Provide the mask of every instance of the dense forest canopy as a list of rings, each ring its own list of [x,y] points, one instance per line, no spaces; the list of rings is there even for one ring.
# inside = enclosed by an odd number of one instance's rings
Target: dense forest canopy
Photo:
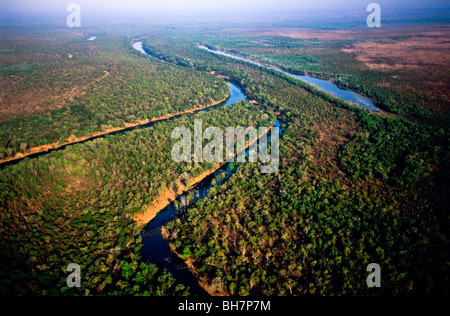
[[[289,127],[282,139],[282,169],[274,176],[260,176],[255,166],[246,166],[203,201],[188,209],[181,219],[168,225],[169,239],[180,253],[188,254],[202,275],[207,276],[218,292],[236,295],[333,294],[369,294],[361,267],[373,261],[382,262],[388,278],[380,294],[424,294],[448,292],[446,256],[448,229],[446,169],[448,162],[448,117],[412,107],[407,103],[398,103],[402,108],[397,113],[407,113],[404,117],[374,115],[348,105],[303,84],[264,69],[197,49],[195,43],[202,42],[221,50],[232,51],[246,43],[247,48],[259,42],[254,36],[250,39],[194,34],[191,39],[175,34],[163,35],[144,42],[149,51],[169,61],[207,71],[213,70],[239,81],[249,95],[256,99],[262,107],[278,112]],[[264,38],[268,46],[287,46],[278,38]],[[319,57],[302,56],[302,60],[313,63],[324,61]],[[376,101],[384,109],[393,109],[380,98]],[[424,124],[431,118],[435,118],[434,125]]]
[[[57,142],[63,143],[71,138],[87,136],[115,127],[124,127],[126,123],[134,123],[210,104],[225,98],[229,90],[224,80],[218,77],[169,64],[165,64],[144,56],[131,47],[132,39],[106,35],[100,36],[94,41],[87,41],[84,35],[75,36],[68,32],[55,32],[54,38],[47,35],[33,36],[26,33],[2,44],[2,48],[13,49],[19,53],[6,53],[0,65],[0,78],[5,88],[1,90],[0,141],[0,159],[8,158],[18,153],[26,154],[28,149]]]
[[[225,98],[229,90],[224,77],[238,84],[250,99],[227,108],[220,107],[158,122],[151,126],[78,144],[35,158],[26,158],[17,164],[1,167],[0,174],[0,295],[186,295],[190,291],[164,269],[142,261],[141,228],[133,220],[133,215],[146,209],[161,193],[214,167],[208,163],[175,163],[170,156],[174,143],[171,133],[175,127],[186,126],[193,131],[194,119],[203,119],[203,127],[272,126],[277,118],[284,126],[280,144],[280,169],[276,174],[262,175],[258,164],[239,164],[230,179],[211,189],[207,197],[187,207],[166,228],[168,241],[183,258],[189,261],[214,294],[245,295],[386,295],[449,294],[449,227],[448,202],[449,131],[446,99],[439,96],[428,101],[418,92],[422,87],[409,71],[397,78],[403,84],[411,84],[412,89],[389,88],[375,84],[392,75],[367,69],[356,57],[343,51],[363,39],[297,38],[290,36],[218,28],[215,24],[204,31],[191,27],[176,29],[156,26],[91,29],[85,34],[53,30],[32,31],[23,29],[11,39],[0,41],[0,79],[4,88],[0,93],[0,159],[26,153],[30,148],[91,134],[130,123],[196,108]],[[324,77],[371,97],[385,112],[371,113],[320,91],[307,84],[270,70],[198,49],[199,42],[295,72]],[[383,288],[369,290],[366,285],[366,265],[372,262],[378,262],[383,270]],[[80,262],[83,273],[82,288],[67,288],[65,267],[71,262]],[[142,38],[145,50],[155,58],[137,52],[131,47],[136,38]],[[402,41],[389,36],[379,41]],[[96,41],[86,40],[96,34]]]

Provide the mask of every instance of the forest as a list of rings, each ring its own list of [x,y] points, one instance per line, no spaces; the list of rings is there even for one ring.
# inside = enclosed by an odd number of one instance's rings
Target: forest
[[[211,192],[208,198],[187,209],[180,218],[167,225],[169,240],[186,259],[193,261],[200,275],[207,277],[216,290],[216,294],[241,295],[316,295],[425,294],[448,293],[448,231],[447,196],[448,130],[442,127],[447,117],[438,118],[435,125],[424,124],[425,119],[436,115],[424,115],[415,119],[385,117],[358,109],[304,84],[267,70],[196,49],[193,43],[206,41],[202,36],[190,41],[172,34],[146,43],[148,50],[167,60],[208,71],[213,69],[240,82],[248,94],[258,101],[263,108],[277,112],[288,128],[281,140],[282,150],[281,170],[274,176],[258,174],[256,165],[245,165],[226,183]],[[382,262],[388,278],[381,291],[372,291],[366,288],[363,267],[372,261]],[[244,66],[259,70],[258,76],[249,70],[241,71]],[[378,103],[383,108],[390,109],[384,103]],[[211,48],[216,43],[209,38]]]
[[[2,54],[7,56],[0,66],[0,79],[5,87],[1,93],[2,114],[0,118],[0,160],[13,156],[18,153],[26,154],[28,149],[58,142],[62,144],[71,138],[87,136],[115,127],[124,127],[126,123],[136,123],[142,120],[155,118],[193,108],[208,105],[225,98],[228,90],[225,81],[217,77],[168,64],[164,65],[142,55],[131,47],[131,39],[103,36],[93,42],[63,34],[56,33],[53,40],[42,35],[37,38],[27,34],[15,38],[14,46],[21,53],[15,54]],[[17,41],[24,44],[17,47]]]
[[[355,58],[332,49],[348,45],[349,41],[307,40],[225,31],[213,27],[205,32],[189,29],[156,28],[103,32],[95,42],[86,42],[87,36],[62,33],[31,39],[25,30],[21,41],[1,41],[1,50],[21,50],[20,54],[1,53],[0,76],[8,88],[1,92],[0,141],[0,158],[26,152],[28,148],[64,140],[73,135],[78,137],[125,124],[197,107],[225,98],[229,90],[223,76],[239,85],[250,99],[227,108],[220,107],[158,122],[150,126],[73,145],[36,158],[29,158],[0,168],[0,295],[189,295],[189,289],[161,267],[142,261],[142,239],[133,215],[151,206],[160,193],[211,168],[209,163],[174,163],[170,156],[175,141],[170,136],[174,127],[185,126],[193,130],[194,119],[202,118],[204,127],[257,126],[270,127],[278,118],[285,128],[280,139],[280,170],[274,174],[262,175],[258,164],[236,165],[234,174],[227,180],[211,189],[207,197],[184,208],[178,216],[166,226],[167,240],[184,259],[190,261],[215,295],[417,295],[446,294],[450,293],[448,192],[449,142],[448,115],[433,110],[433,106],[416,106],[421,97],[401,90],[382,88],[373,84],[383,75],[366,70]],[[393,115],[373,113],[342,101],[307,84],[271,70],[197,49],[198,43],[241,54],[294,71],[330,78],[372,97],[380,108]],[[383,268],[383,288],[369,289],[366,285],[366,265],[372,262],[378,262]],[[72,262],[82,262],[83,282],[80,289],[67,288],[65,267]],[[154,58],[139,53],[131,47],[133,39],[146,37],[144,47]],[[29,95],[40,95],[31,103]],[[34,93],[33,87],[41,87],[40,93]]]
[[[375,42],[381,45],[401,45],[404,40],[417,36],[417,38],[435,38],[439,44],[439,35],[432,36],[426,33],[432,30],[439,34],[441,27],[420,29],[419,34],[414,34],[415,28],[408,29],[407,25],[394,30],[401,35],[392,36],[392,31],[386,31],[386,35],[373,35],[354,31],[355,35],[350,35],[346,38],[338,38],[326,40],[318,38],[303,39],[280,36],[258,36],[254,34],[245,36],[227,37],[219,37],[207,34],[202,35],[200,42],[209,44],[211,48],[232,53],[268,65],[273,65],[295,74],[311,76],[328,79],[344,88],[351,89],[369,97],[383,109],[397,114],[401,114],[411,120],[418,120],[433,124],[439,123],[443,127],[448,126],[448,110],[445,106],[448,102],[445,85],[431,85],[430,82],[448,82],[448,78],[440,71],[436,70],[438,63],[429,62],[419,65],[423,67],[430,66],[425,78],[418,74],[413,65],[408,65],[411,69],[404,65],[405,70],[398,71],[394,66],[392,70],[382,70],[368,68],[365,64],[347,52],[354,44],[362,44]],[[443,48],[433,42],[425,48],[429,52],[433,49],[439,51]],[[373,57],[376,62],[394,64],[400,62],[396,59],[379,61]],[[301,34],[304,30],[300,28],[298,32]],[[320,36],[320,32],[312,30]]]
[[[156,196],[167,188],[174,186],[184,173],[190,178],[211,167],[208,163],[190,163],[176,164],[170,157],[175,140],[171,140],[171,131],[178,126],[190,126],[193,131],[193,117],[201,117],[205,126],[227,127],[236,124],[243,126],[272,126],[274,118],[263,114],[253,105],[246,103],[223,109],[214,109],[207,113],[195,114],[157,124],[151,128],[142,129],[77,145],[34,159],[26,159],[17,165],[4,168],[1,172],[2,255],[1,268],[3,282],[7,282],[6,290],[14,290],[21,294],[53,294],[65,281],[66,275],[61,267],[73,262],[84,262],[83,268],[88,270],[82,290],[95,294],[108,294],[127,289],[132,293],[146,294],[138,288],[160,278],[169,280],[155,286],[150,295],[162,290],[166,293],[177,293],[183,289],[180,285],[173,287],[171,279],[164,273],[155,271],[155,267],[139,264],[140,237],[139,229],[132,219],[133,215],[151,205]],[[19,266],[10,266],[13,257]],[[30,266],[34,278],[29,281]],[[16,275],[12,280],[5,276]],[[132,278],[138,283],[130,283]],[[51,282],[48,275],[53,275]],[[120,276],[127,275],[125,279]]]

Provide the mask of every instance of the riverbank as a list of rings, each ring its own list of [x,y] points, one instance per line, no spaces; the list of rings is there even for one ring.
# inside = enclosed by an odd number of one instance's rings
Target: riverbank
[[[356,105],[374,112],[378,109],[370,98],[366,96],[357,93],[351,90],[344,89],[329,81],[331,80],[305,75],[298,75],[285,70],[277,66],[274,66],[257,62],[246,57],[242,57],[230,52],[216,50],[211,48],[207,45],[197,43],[197,47],[211,53],[231,58],[242,61],[261,67],[278,72],[294,79],[299,80],[310,85],[319,90],[337,98],[350,104]]]
[[[184,261],[184,262],[188,268],[192,275],[194,275],[197,280],[199,285],[211,296],[230,296],[230,293],[223,291],[223,289],[218,290],[213,284],[212,280],[205,274],[202,275],[199,270],[195,267],[195,263],[191,258],[185,259],[181,254],[177,252],[175,247],[169,240],[169,234],[166,228],[162,226],[161,231],[162,236],[169,246],[170,250],[179,258]]]
[[[201,182],[208,177],[213,174],[223,166],[227,162],[224,160],[221,162],[217,162],[214,164],[214,168],[209,169],[194,177],[189,179],[189,185],[187,186],[180,181],[176,183],[177,190],[176,191],[171,188],[167,189],[156,198],[152,205],[148,206],[145,211],[136,213],[133,218],[137,224],[140,229],[142,229],[156,217],[159,212],[163,210],[169,205],[182,195],[188,192],[192,188],[196,185]],[[246,151],[251,144],[246,140]],[[268,132],[270,128],[266,129],[266,133]],[[260,139],[258,137],[257,141]]]
[[[197,176],[190,179],[188,186],[184,185],[179,180],[177,183],[177,190],[171,189],[167,189],[165,192],[161,193],[152,205],[147,207],[146,211],[138,213],[133,218],[141,230],[144,229],[144,236],[148,230],[151,236],[159,235],[159,238],[151,237],[144,237],[143,241],[144,247],[146,246],[153,254],[156,248],[155,245],[163,241],[169,252],[170,250],[172,256],[182,261],[184,266],[188,269],[190,273],[195,279],[196,284],[208,294],[212,296],[230,296],[231,294],[223,290],[221,284],[215,280],[210,278],[207,274],[202,274],[195,266],[195,262],[190,258],[184,258],[170,241],[170,236],[165,224],[172,219],[168,218],[166,221],[159,219],[158,214],[168,208],[172,202],[198,185],[207,190],[211,187],[218,184],[212,185],[211,177],[220,169],[227,165],[225,158],[223,161],[214,163],[214,167],[201,173]],[[246,144],[246,152],[252,144],[247,139]],[[145,238],[151,238],[151,247],[146,243]],[[227,168],[227,176],[224,180],[231,176],[232,172],[229,173]],[[278,120],[273,126],[279,126]],[[172,212],[178,212],[172,206]],[[268,135],[270,127],[265,131]],[[174,259],[166,261],[166,262],[175,261]],[[159,231],[155,235],[154,231]],[[210,182],[203,183],[205,180]],[[255,141],[258,142],[260,138]],[[155,223],[152,227],[152,223]]]
[[[142,120],[135,123],[124,123],[124,127],[115,127],[91,134],[91,135],[82,137],[70,136],[66,142],[57,142],[50,144],[34,147],[27,150],[26,153],[18,153],[12,157],[0,160],[0,165],[18,160],[20,160],[32,155],[41,154],[45,153],[49,151],[58,149],[62,147],[79,143],[83,142],[99,137],[107,135],[113,133],[123,131],[156,122],[168,119],[186,114],[193,113],[204,110],[211,107],[216,106],[226,101],[230,96],[228,93],[227,97],[222,100],[214,102],[208,105],[198,107],[170,114],[155,118]]]
[[[141,230],[156,217],[159,212],[163,210],[169,205],[182,195],[186,193],[195,186],[214,173],[222,167],[226,163],[225,159],[220,162],[215,162],[214,168],[209,169],[194,177],[189,179],[189,185],[187,186],[180,181],[176,182],[177,191],[171,188],[167,189],[156,198],[152,205],[148,206],[145,211],[136,213],[133,217],[133,219]],[[246,139],[246,151],[254,143],[250,143]],[[270,127],[266,130],[265,134],[269,133]],[[260,138],[256,139],[256,143],[258,142]]]
[[[152,205],[148,206],[146,210],[142,212],[139,212],[134,215],[133,219],[141,230],[150,222],[156,217],[158,213],[164,209],[173,202],[180,196],[186,193],[193,187],[218,170],[222,165],[221,163],[215,163],[215,167],[207,170],[189,180],[189,185],[187,186],[180,181],[176,183],[177,189],[176,191],[171,188],[166,190],[157,197]]]

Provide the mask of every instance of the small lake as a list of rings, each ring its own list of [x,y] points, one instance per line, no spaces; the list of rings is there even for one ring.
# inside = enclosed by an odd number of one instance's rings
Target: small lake
[[[269,66],[244,58],[236,56],[232,54],[220,51],[214,50],[200,44],[198,47],[212,53],[220,55],[229,57],[235,59],[246,62],[262,67],[280,72],[292,78],[294,78],[313,85],[319,89],[340,99],[347,102],[351,103],[356,104],[364,108],[370,109],[372,111],[377,111],[377,108],[372,101],[367,97],[350,90],[341,89],[337,86],[329,81],[308,76],[303,75],[299,75],[293,74],[276,67]]]

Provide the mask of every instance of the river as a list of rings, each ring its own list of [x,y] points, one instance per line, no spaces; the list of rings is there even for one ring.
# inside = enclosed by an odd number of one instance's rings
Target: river
[[[220,55],[225,56],[238,60],[243,61],[262,67],[280,72],[292,78],[294,78],[313,85],[319,89],[340,99],[350,103],[356,104],[364,108],[370,109],[372,111],[377,111],[377,108],[372,101],[367,97],[350,90],[342,89],[337,86],[329,81],[308,76],[304,75],[298,75],[288,72],[276,67],[266,65],[244,58],[228,53],[211,49],[203,45],[199,45],[198,47],[212,53]]]
[[[224,165],[212,175],[206,178],[188,192],[178,197],[176,202],[172,203],[162,210],[157,215],[141,232],[143,248],[143,252],[142,261],[153,263],[159,267],[165,269],[171,273],[178,282],[189,287],[191,295],[197,295],[201,296],[207,294],[199,285],[197,279],[191,274],[186,265],[176,254],[171,251],[168,244],[162,236],[161,232],[161,228],[167,224],[177,216],[188,204],[192,204],[201,199],[205,198],[212,187],[219,185],[228,179],[237,168],[229,169],[232,165],[228,163]],[[223,52],[214,51],[204,46],[199,46],[200,48],[205,49],[213,53],[224,55],[233,58],[278,71],[295,78],[313,84],[319,88],[340,98],[346,101],[351,102],[375,111],[376,109],[371,100],[354,92],[340,89],[331,83],[323,80],[307,76],[300,76],[289,73],[277,68],[267,66]],[[230,97],[224,106],[229,106],[247,98],[243,91],[233,83],[229,82],[230,90]],[[144,54],[160,60],[160,59],[146,52],[141,41],[133,43],[134,48]],[[188,203],[188,195],[193,196],[193,200]],[[277,121],[274,126],[281,127],[281,122]]]
[[[190,273],[185,263],[174,253],[170,249],[168,244],[162,236],[161,232],[161,228],[167,224],[188,206],[206,197],[211,188],[218,186],[228,179],[239,168],[239,163],[226,163],[214,173],[207,177],[186,193],[178,197],[176,203],[172,203],[162,210],[157,215],[144,229],[141,233],[143,248],[143,253],[142,260],[145,262],[150,262],[155,264],[159,267],[168,270],[175,278],[179,282],[190,288],[190,294],[195,295],[202,296],[207,294],[199,285],[196,278]],[[276,121],[274,125],[282,130],[280,121]],[[192,200],[187,199],[189,195],[193,197]],[[267,142],[272,138],[269,134]],[[266,142],[261,148],[265,148]],[[248,156],[248,149],[245,154]]]
[[[143,254],[142,261],[155,263],[158,267],[166,269],[173,275],[178,282],[189,287],[191,295],[207,295],[207,293],[201,288],[196,279],[189,271],[185,263],[172,252],[161,234],[161,228],[174,218],[183,208],[187,203],[187,198],[188,194],[193,195],[192,203],[204,198],[212,187],[219,185],[225,181],[232,175],[236,168],[231,169],[235,164],[226,163],[218,170],[214,174],[207,177],[193,188],[189,192],[178,197],[177,203],[173,203],[157,214],[157,215],[141,232],[143,247]],[[224,103],[214,106],[214,108],[231,106],[242,100],[246,100],[247,97],[240,87],[232,82],[228,82],[230,89],[230,96]],[[128,131],[143,128],[149,128],[158,122],[151,122],[147,124],[133,127],[111,133],[108,135],[115,135],[124,133]],[[202,47],[214,53],[218,53],[265,67],[288,73],[278,69],[266,66],[225,53],[213,51],[205,47]],[[36,158],[40,156],[45,155],[52,151],[61,150],[74,144],[68,144],[45,152],[37,153],[29,156],[28,158]],[[141,41],[133,43],[134,48],[144,54],[153,57],[145,51]],[[18,163],[21,159],[2,164],[2,167]],[[78,142],[82,143],[106,136],[102,135]],[[281,127],[281,123],[277,121],[274,126]],[[172,120],[182,114],[167,119],[165,120]],[[304,77],[291,74],[288,74],[294,77]],[[309,77],[310,79],[319,80],[314,78]],[[96,40],[92,38],[88,40]],[[178,208],[174,205],[177,204]]]
[[[217,181],[216,185],[220,184],[231,176],[232,172],[229,164],[225,164],[211,176],[207,177],[193,188],[189,192],[178,197],[176,203],[172,203],[162,210],[157,215],[141,232],[143,248],[142,261],[152,263],[170,272],[179,283],[189,287],[189,291],[191,295],[203,296],[208,294],[200,286],[197,280],[188,269],[185,263],[176,254],[172,252],[168,244],[161,235],[161,228],[175,218],[187,203],[187,198],[188,194],[193,195],[192,203],[207,196],[209,190],[212,186],[212,181],[217,178],[219,174],[222,174],[222,181]],[[227,107],[233,105],[240,101],[248,99],[240,87],[231,82],[227,82],[230,89],[230,95],[226,102],[218,106]],[[142,53],[157,59],[159,59],[149,54],[144,50],[142,42],[138,41],[133,44],[133,48]],[[201,111],[207,112],[211,108]]]

